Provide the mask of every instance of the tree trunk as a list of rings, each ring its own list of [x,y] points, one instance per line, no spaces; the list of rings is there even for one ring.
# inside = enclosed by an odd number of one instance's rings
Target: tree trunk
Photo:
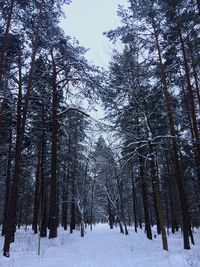
[[[53,53],[53,49],[51,49],[52,70],[53,71],[52,78],[52,106],[51,110],[52,114],[52,134],[51,155],[51,181],[50,198],[49,219],[49,230],[50,228],[49,234],[49,238],[53,238],[57,237],[57,136],[58,132],[57,117],[57,87],[56,83],[57,79],[56,65]]]
[[[16,140],[15,161],[14,174],[12,186],[11,190],[11,194],[9,206],[8,218],[8,222],[6,230],[3,251],[3,255],[9,258],[10,254],[10,243],[14,235],[16,223],[16,217],[18,197],[18,188],[20,173],[21,153],[22,149],[22,145],[24,137],[26,122],[28,108],[30,97],[32,81],[33,71],[34,71],[35,59],[38,48],[39,35],[39,31],[41,16],[41,11],[42,5],[41,5],[36,26],[36,31],[35,38],[30,66],[30,69],[27,82],[26,94],[24,98],[24,105],[21,119],[22,101],[22,85],[21,60],[19,57],[19,88],[18,92],[17,115],[17,127]]]
[[[63,197],[62,214],[62,223],[65,231],[66,229],[67,231],[67,227],[68,221],[67,223],[68,209],[68,197],[69,191],[68,193],[69,188],[70,174],[70,159],[71,143],[71,139],[69,134],[68,143],[68,159],[67,170],[67,174],[64,174],[64,178],[63,193]]]
[[[117,174],[118,193],[119,194],[120,206],[120,215],[122,216],[120,216],[124,225],[125,235],[128,235],[128,232],[125,218],[124,209],[123,191],[123,183],[122,178],[121,180]]]
[[[92,186],[91,199],[90,214],[90,230],[92,230],[93,220],[93,206],[94,202],[93,204],[94,200],[94,179],[92,182]]]
[[[47,187],[47,183],[45,179],[45,168],[46,156],[45,152],[46,148],[45,130],[46,132],[45,125],[45,116],[44,103],[44,99],[43,99],[42,118],[42,134],[41,147],[42,145],[41,154],[40,173],[40,180],[41,178],[40,184],[41,182],[40,189],[40,218],[39,216],[40,237],[47,237]]]
[[[142,211],[141,206],[142,205],[138,205],[141,203],[138,203],[138,198],[136,198],[136,206],[138,217],[139,228],[142,229],[142,214],[141,209]]]
[[[151,143],[149,143],[149,151],[151,159],[150,162],[150,166],[151,174],[153,189],[155,195],[155,199],[158,216],[159,221],[161,230],[162,236],[163,249],[167,251],[168,251],[168,245],[166,232],[164,222],[163,212],[162,207],[161,200],[160,191],[156,175],[155,162],[155,156],[153,151],[153,147]]]
[[[124,230],[120,219],[119,216],[119,203],[117,199],[116,202],[116,220],[119,224],[120,229],[120,233],[124,234]]]
[[[158,213],[158,209],[157,205],[156,194],[154,190],[153,191],[153,199],[155,211],[156,221],[157,234],[160,235],[161,233],[161,227]],[[152,188],[154,188],[153,182],[153,178],[152,181]]]
[[[131,168],[131,174],[132,190],[132,194],[133,204],[133,208],[134,224],[135,232],[137,232],[138,222],[137,218],[136,199],[137,198],[135,188],[134,177],[133,172],[133,168]]]
[[[192,66],[194,79],[195,83],[196,95],[198,101],[199,107],[200,109],[200,90],[199,86],[198,75],[197,73],[195,61],[194,54],[192,46],[190,42],[190,40],[188,40],[188,45],[190,53],[191,60],[191,64]]]
[[[144,173],[144,161],[142,157],[143,156],[139,156],[139,162],[140,174],[142,189],[143,205],[144,209],[145,225],[145,231],[148,239],[152,240],[152,234],[150,224],[149,214],[148,207],[148,200],[147,196],[146,183]]]
[[[164,64],[163,66],[161,51],[158,38],[158,35],[153,17],[152,19],[152,25],[154,30],[154,34],[159,61],[160,69],[160,78],[163,89],[163,91],[165,102],[166,109],[168,118],[169,128],[171,134],[173,138],[172,139],[172,146],[175,165],[175,169],[176,181],[178,186],[180,203],[181,207],[182,216],[183,232],[184,245],[184,249],[190,249],[189,237],[188,232],[189,234],[190,221],[189,223],[188,212],[188,207],[186,195],[185,191],[183,178],[178,152],[178,147],[176,139],[176,134],[174,120],[172,113],[171,101],[170,96],[168,91],[167,82],[164,70]]]
[[[182,35],[181,30],[179,30],[179,34],[181,46],[181,48],[183,56],[183,61],[185,72],[185,78],[187,85],[187,98],[190,109],[191,116],[192,122],[192,127],[194,135],[194,145],[196,149],[197,160],[198,166],[198,170],[200,170],[200,142],[198,126],[197,119],[195,103],[193,93],[192,87],[190,79],[189,67],[188,65],[186,53],[185,48],[185,46]],[[200,179],[199,182],[199,189],[200,187]]]
[[[2,89],[2,78],[4,71],[5,56],[8,40],[10,28],[11,22],[15,0],[11,0],[9,10],[8,8],[8,13],[6,25],[5,33],[3,37],[2,43],[0,51],[0,89]]]
[[[62,225],[65,231],[66,229],[67,231],[67,222],[68,206],[68,188],[69,172],[69,168],[68,166],[67,175],[65,172],[63,179],[63,196],[62,213]]]
[[[36,175],[35,193],[34,200],[34,204],[33,217],[32,228],[34,232],[34,234],[37,234],[38,232],[38,218],[39,214],[40,198],[40,173],[41,165],[40,167],[41,161],[41,148],[39,143],[38,145],[38,154],[37,158]]]
[[[196,169],[196,173],[198,180],[198,187],[200,193],[200,169],[198,153],[197,152],[195,139],[193,127],[190,111],[189,105],[188,103],[188,99],[185,91],[183,81],[182,83],[182,90],[184,98],[186,108],[188,119],[189,126],[191,134],[192,144],[195,160]]]
[[[80,230],[81,234],[81,237],[84,237],[84,220],[81,215],[81,232]]]
[[[171,217],[171,228],[173,235],[178,227],[177,217],[176,214],[175,210],[173,197],[172,194],[172,178],[170,173],[169,160],[170,159],[166,159],[166,167],[163,159],[164,168],[166,169],[167,182],[168,186],[168,191],[170,207]]]
[[[6,228],[8,221],[7,223],[8,217],[8,213],[10,198],[11,179],[11,172],[12,154],[12,116],[10,119],[10,127],[9,140],[8,157],[7,169],[6,176],[6,191],[5,195],[4,212],[3,219],[2,232],[2,236],[5,235]]]
[[[113,212],[111,206],[110,200],[111,199],[107,198],[108,204],[108,218],[110,229],[113,229],[114,223],[114,217]]]

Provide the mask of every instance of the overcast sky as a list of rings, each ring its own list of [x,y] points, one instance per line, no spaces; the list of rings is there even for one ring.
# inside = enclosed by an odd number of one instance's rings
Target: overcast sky
[[[90,50],[86,55],[87,59],[94,62],[94,63],[103,67],[107,67],[109,61],[112,53],[113,46],[106,37],[102,35],[103,32],[111,29],[115,29],[120,23],[120,19],[116,15],[118,5],[126,5],[128,0],[72,0],[71,4],[66,6],[64,10],[66,15],[66,18],[61,24],[67,34],[72,36],[78,39],[81,45],[85,46],[86,48],[90,48]]]

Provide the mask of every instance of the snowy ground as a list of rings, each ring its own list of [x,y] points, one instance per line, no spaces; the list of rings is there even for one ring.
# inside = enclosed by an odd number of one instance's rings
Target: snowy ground
[[[163,252],[160,237],[151,241],[147,240],[142,230],[136,235],[132,229],[127,237],[119,233],[119,229],[110,230],[107,225],[101,224],[95,226],[92,232],[87,229],[85,238],[81,238],[78,231],[71,235],[59,228],[59,237],[52,240],[46,239],[42,239],[41,244],[41,255],[37,256],[38,237],[29,230],[25,232],[21,229],[16,236],[16,242],[12,245],[11,254],[11,258],[6,258],[0,255],[0,266],[3,267],[187,267],[191,266],[196,267],[200,267],[200,232],[195,233],[196,244],[189,252],[182,249],[182,241],[181,234],[170,235],[169,240],[169,252]],[[1,248],[3,245],[3,237],[0,241]]]

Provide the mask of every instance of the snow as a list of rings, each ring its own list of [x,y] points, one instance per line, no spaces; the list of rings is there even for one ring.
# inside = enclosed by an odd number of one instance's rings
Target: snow
[[[80,238],[80,231],[75,231],[72,235],[59,228],[58,238],[50,240],[46,238],[41,240],[41,253],[39,257],[37,254],[38,240],[38,236],[33,234],[30,229],[25,232],[23,229],[19,230],[16,235],[16,240],[11,249],[11,258],[6,258],[0,255],[0,266],[3,267],[187,267],[191,266],[196,267],[200,267],[200,253],[199,232],[195,232],[196,245],[189,251],[183,250],[182,238],[180,232],[174,235],[170,234],[169,239],[169,252],[163,251],[160,236],[151,241],[147,239],[141,229],[137,234],[131,228],[128,236],[120,234],[118,227],[112,230],[105,224],[97,224],[91,232],[88,228],[84,238]],[[0,238],[0,245],[3,246],[3,238]]]

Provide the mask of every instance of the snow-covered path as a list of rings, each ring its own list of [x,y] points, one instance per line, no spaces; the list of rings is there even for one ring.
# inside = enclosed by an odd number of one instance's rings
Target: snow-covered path
[[[12,248],[11,255],[9,259],[0,256],[0,266],[5,267],[187,267],[191,266],[200,267],[200,247],[197,239],[197,245],[189,251],[184,251],[182,248],[182,239],[179,233],[174,236],[171,235],[169,239],[169,244],[170,252],[163,252],[160,237],[155,239],[152,241],[147,240],[143,232],[141,231],[136,234],[131,229],[129,235],[125,236],[119,233],[119,229],[110,230],[107,225],[102,224],[95,226],[92,232],[87,229],[85,238],[80,238],[79,231],[71,235],[59,228],[59,237],[52,240],[42,239],[41,246],[41,255],[37,256],[38,237],[29,231],[25,233],[21,231],[17,233],[16,241]],[[1,246],[4,239],[0,239]],[[199,233],[197,233],[196,239],[199,238]]]

